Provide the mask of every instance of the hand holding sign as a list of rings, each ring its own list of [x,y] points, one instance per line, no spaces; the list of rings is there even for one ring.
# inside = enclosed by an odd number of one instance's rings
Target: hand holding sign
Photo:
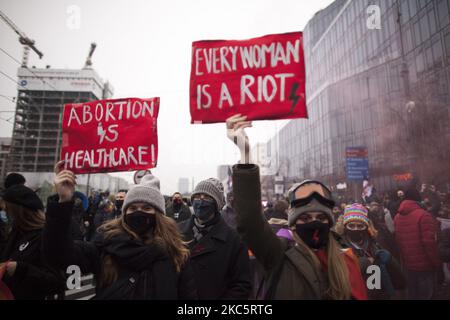
[[[55,172],[56,176],[54,180],[55,188],[59,196],[59,202],[67,202],[71,201],[74,193],[75,192],[76,178],[72,171],[62,169],[64,168],[65,160],[58,162],[55,166]]]
[[[251,162],[250,155],[250,145],[248,137],[244,130],[245,128],[252,127],[252,123],[249,121],[245,121],[248,117],[238,114],[231,117],[226,120],[227,133],[227,137],[236,145],[237,145],[240,151],[241,157],[241,164],[247,164]]]

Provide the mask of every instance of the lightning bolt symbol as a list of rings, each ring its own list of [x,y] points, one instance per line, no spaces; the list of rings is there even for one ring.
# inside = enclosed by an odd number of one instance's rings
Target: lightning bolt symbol
[[[290,110],[290,113],[293,113],[296,105],[298,101],[300,98],[300,96],[296,94],[297,88],[298,90],[299,85],[296,81],[292,86],[290,95],[289,100],[293,101],[293,103]]]
[[[106,130],[104,130],[101,123],[99,123],[97,130],[97,134],[100,138],[100,144],[102,143],[105,138],[106,134]]]

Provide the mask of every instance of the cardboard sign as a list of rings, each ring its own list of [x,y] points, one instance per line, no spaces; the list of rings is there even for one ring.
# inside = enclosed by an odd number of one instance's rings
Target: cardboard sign
[[[63,136],[61,154],[61,159],[66,161],[65,167],[77,174],[137,170],[153,168],[157,165],[158,148],[157,127],[157,120],[159,109],[159,98],[142,99],[134,98],[95,101],[76,104],[65,104],[63,119]]]
[[[192,47],[192,62],[190,84],[190,110],[192,123],[212,123],[223,122],[228,118],[236,114],[246,115],[249,120],[261,120],[307,118],[305,87],[305,70],[303,46],[303,36],[301,32],[269,35],[263,37],[239,41],[226,41],[222,40],[194,42]]]

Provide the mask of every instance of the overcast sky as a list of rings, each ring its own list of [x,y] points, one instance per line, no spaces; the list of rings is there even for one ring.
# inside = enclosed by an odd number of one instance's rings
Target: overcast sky
[[[45,54],[41,60],[31,51],[29,66],[77,69],[83,67],[91,42],[98,43],[93,58],[93,67],[103,79],[110,81],[115,89],[114,98],[135,97],[161,97],[161,107],[158,122],[159,150],[158,168],[153,171],[160,178],[162,191],[169,194],[177,190],[179,177],[195,178],[195,182],[216,175],[218,164],[234,164],[238,159],[238,152],[226,137],[224,124],[195,126],[190,125],[189,104],[189,86],[191,45],[192,41],[211,39],[246,39],[274,33],[301,31],[316,12],[330,4],[333,0],[203,0],[87,1],[41,0],[37,1],[21,0],[0,0],[0,9],[31,38],[35,40],[37,48]],[[268,141],[287,121],[256,122],[248,133],[252,143]],[[1,20],[0,25],[0,47],[20,61],[22,56],[22,47],[18,41],[18,36]],[[16,79],[18,64],[0,51],[0,70]],[[0,95],[14,97],[17,93],[16,85],[0,73]],[[0,137],[12,136],[12,124],[0,119]],[[0,111],[9,111],[15,108],[12,102],[0,96]],[[7,120],[15,114],[1,112],[0,117]],[[119,174],[132,181],[132,173]],[[80,13],[80,24],[76,25],[76,12]]]

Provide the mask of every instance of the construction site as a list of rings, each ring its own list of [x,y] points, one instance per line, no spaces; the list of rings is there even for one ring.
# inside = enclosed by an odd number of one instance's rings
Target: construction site
[[[44,68],[29,67],[29,56],[32,51],[42,59],[43,53],[36,48],[35,42],[26,36],[4,13],[0,11],[0,17],[19,37],[19,41],[23,48],[23,55],[17,73],[17,96],[14,100],[16,105],[15,110],[12,138],[8,147],[8,152],[3,152],[0,181],[10,172],[26,173],[30,180],[36,180],[29,175],[41,176],[53,172],[54,164],[59,161],[62,141],[62,116],[65,103],[79,103],[110,98],[114,92],[112,86],[101,78],[92,67],[92,57],[96,48],[96,44],[92,43],[89,49],[87,57],[81,69],[55,69],[48,65]],[[102,184],[97,186],[94,179],[83,179],[90,188],[102,188],[111,185],[111,190],[128,187],[127,181],[112,177],[108,175],[103,175]],[[34,188],[40,188],[37,184]]]

